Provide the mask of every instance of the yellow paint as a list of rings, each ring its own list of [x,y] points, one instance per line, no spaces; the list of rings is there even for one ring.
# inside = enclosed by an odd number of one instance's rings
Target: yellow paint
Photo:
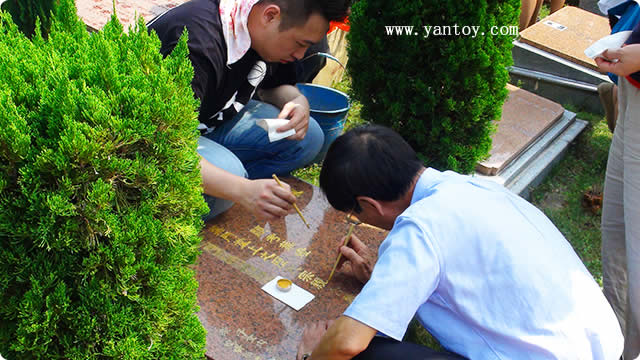
[[[277,285],[280,290],[287,290],[291,287],[292,283],[291,280],[285,279],[280,279],[277,281]]]

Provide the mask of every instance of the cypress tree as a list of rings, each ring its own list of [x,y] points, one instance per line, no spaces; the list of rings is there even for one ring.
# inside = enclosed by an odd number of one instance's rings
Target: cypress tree
[[[197,146],[197,106],[190,85],[193,74],[185,36],[166,60],[159,54],[160,40],[148,33],[141,19],[126,35],[115,15],[101,32],[89,34],[77,16],[73,0],[61,0],[53,15],[50,35],[45,39],[37,26],[31,39],[22,34],[5,11],[0,16],[0,353],[8,359],[202,359],[206,335],[195,314],[197,285],[192,266],[198,254],[202,214],[208,210],[202,198]]]
[[[37,19],[39,19],[41,32],[46,37],[50,28],[51,22],[50,15],[55,3],[55,0],[6,0],[2,5],[2,9],[8,11],[12,16],[14,23],[18,25],[19,29],[28,36],[31,37],[35,31]]]
[[[352,95],[362,103],[362,116],[367,120],[391,127],[400,133],[424,159],[428,165],[441,169],[451,169],[467,173],[473,171],[478,160],[487,156],[491,146],[492,121],[500,118],[502,105],[507,95],[505,87],[508,80],[507,66],[511,64],[511,43],[515,35],[500,35],[501,26],[516,26],[520,0],[445,1],[413,0],[398,2],[383,0],[359,0],[354,4],[350,18],[351,28],[348,35],[349,69],[352,80]],[[472,26],[478,26],[478,33],[474,35]],[[430,27],[431,33],[427,35],[425,26]],[[492,30],[499,31],[494,36]]]

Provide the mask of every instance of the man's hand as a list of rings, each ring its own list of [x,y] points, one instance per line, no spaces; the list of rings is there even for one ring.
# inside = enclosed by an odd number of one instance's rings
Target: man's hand
[[[609,49],[604,51],[601,56],[596,58],[595,60],[600,69],[606,72],[610,72],[620,76],[626,76],[638,71],[640,71],[640,44],[631,44],[618,49]]]
[[[286,103],[277,118],[290,119],[289,123],[277,129],[277,132],[284,132],[290,129],[295,129],[296,133],[288,137],[289,140],[302,140],[305,136],[309,126],[310,106],[305,96],[301,95]]]
[[[317,346],[329,327],[333,324],[334,320],[326,321],[322,321],[316,322],[306,326],[297,350],[296,360],[301,360],[304,354],[310,354]]]
[[[353,233],[347,246],[340,246],[339,251],[343,254],[338,265],[339,267],[346,262],[350,262],[352,270],[352,275],[363,284],[369,280],[373,267],[371,264],[371,254],[367,246],[356,236]],[[341,244],[344,244],[345,238],[341,238]]]
[[[279,219],[293,211],[293,205],[297,199],[291,192],[289,185],[283,182],[282,187],[273,179],[259,179],[257,180],[249,180],[244,184],[242,195],[238,201],[241,205],[259,218],[271,221]]]

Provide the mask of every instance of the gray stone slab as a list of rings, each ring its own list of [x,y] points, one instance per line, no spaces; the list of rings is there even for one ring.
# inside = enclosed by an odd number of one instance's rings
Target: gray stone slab
[[[552,167],[564,154],[569,145],[585,127],[587,123],[582,120],[576,120],[576,114],[565,110],[562,118],[558,121],[514,160],[512,163],[501,172],[493,176],[489,176],[478,173],[474,175],[503,185],[523,197],[528,198],[530,189],[540,183],[548,173]]]
[[[531,190],[541,183],[557,162],[563,158],[570,144],[580,133],[588,125],[587,121],[578,119],[565,130],[562,135],[558,138],[537,157],[535,161],[531,162],[529,166],[521,171],[518,177],[506,187],[526,199],[529,199]]]
[[[513,43],[512,54],[514,67],[531,70],[553,75],[570,80],[580,82],[596,85],[604,81],[609,81],[607,76],[596,71],[578,64],[544,50],[542,50],[533,46],[516,40]]]
[[[525,150],[507,167],[502,171],[496,175],[488,176],[478,173],[477,176],[483,176],[492,180],[505,186],[509,186],[522,170],[528,166],[532,162],[559,136],[574,122],[576,117],[574,113],[565,110],[563,116],[550,128]]]
[[[492,145],[489,158],[479,163],[476,169],[486,175],[494,175],[500,172],[505,168],[552,126],[557,121],[562,117],[564,110],[561,105],[527,91],[508,84],[509,96],[503,105],[501,119],[497,124],[497,130],[492,137]]]
[[[521,88],[566,106],[570,105],[577,109],[603,115],[604,111],[598,96],[596,85],[572,80],[544,73],[513,67],[509,68],[510,76],[510,82]]]

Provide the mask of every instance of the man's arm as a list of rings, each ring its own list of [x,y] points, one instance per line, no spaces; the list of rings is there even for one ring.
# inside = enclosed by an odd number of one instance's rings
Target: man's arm
[[[297,360],[300,360],[305,353],[311,353],[311,360],[322,360],[326,359],[337,360],[345,360],[350,359],[357,355],[366,349],[377,331],[374,329],[358,321],[346,316],[341,316],[326,330],[321,326],[313,325],[306,328],[298,351]]]
[[[276,220],[287,215],[293,209],[292,205],[296,199],[291,192],[289,186],[284,183],[282,188],[272,179],[250,180],[226,171],[212,164],[202,157],[200,161],[203,182],[203,192],[206,194],[238,203],[258,217],[269,220]]]
[[[308,128],[310,108],[308,101],[304,95],[302,95],[296,87],[292,85],[281,85],[271,89],[258,89],[258,95],[262,100],[275,106],[283,110],[277,117],[289,119],[289,123],[277,129],[278,132],[284,132],[290,129],[295,129],[296,133],[287,138],[291,140],[302,140],[305,136]]]

